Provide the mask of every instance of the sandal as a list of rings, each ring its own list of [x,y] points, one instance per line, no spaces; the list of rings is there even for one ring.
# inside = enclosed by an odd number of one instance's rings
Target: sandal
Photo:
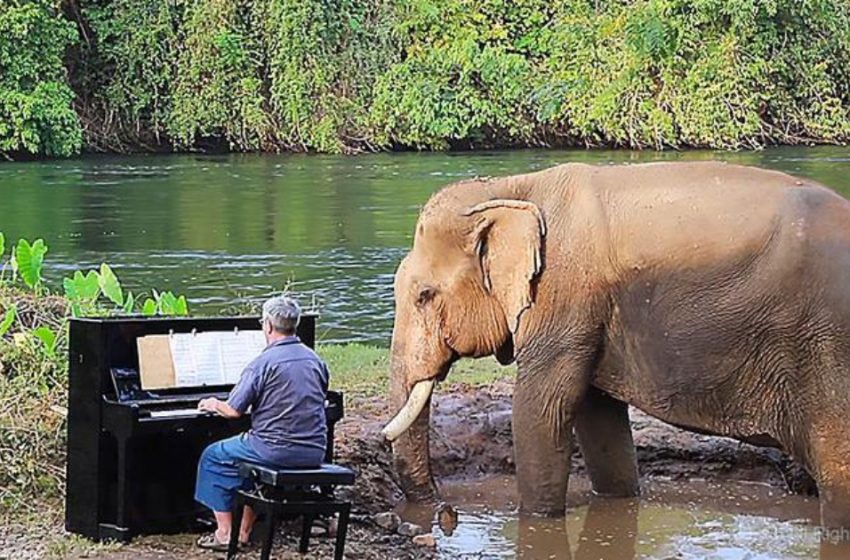
[[[219,552],[227,552],[229,543],[219,541],[215,533],[215,532],[201,536],[197,541],[197,546],[203,549],[211,550]]]

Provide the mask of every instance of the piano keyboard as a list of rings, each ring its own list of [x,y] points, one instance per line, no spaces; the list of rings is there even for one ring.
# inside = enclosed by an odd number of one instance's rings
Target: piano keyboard
[[[174,410],[166,410],[150,411],[150,417],[154,418],[169,417],[185,417],[203,415],[207,415],[211,413],[199,411],[198,409],[178,409]]]

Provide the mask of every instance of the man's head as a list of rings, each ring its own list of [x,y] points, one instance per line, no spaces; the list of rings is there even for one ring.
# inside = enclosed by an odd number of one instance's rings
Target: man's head
[[[263,306],[262,315],[262,320],[263,330],[269,343],[284,336],[291,336],[295,334],[300,320],[301,310],[299,305],[294,299],[282,295],[273,297],[266,301]]]

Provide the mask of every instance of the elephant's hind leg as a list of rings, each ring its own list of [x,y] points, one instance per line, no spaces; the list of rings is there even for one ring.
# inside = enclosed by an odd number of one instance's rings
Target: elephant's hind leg
[[[577,412],[575,423],[575,429],[594,492],[601,495],[624,497],[639,495],[639,486],[636,455],[626,403],[615,399],[595,388],[590,388]]]
[[[811,470],[817,482],[819,493],[822,526],[831,529],[841,529],[849,533],[841,540],[847,540],[850,535],[850,421],[837,415],[832,415],[814,424],[809,443],[812,463]]]

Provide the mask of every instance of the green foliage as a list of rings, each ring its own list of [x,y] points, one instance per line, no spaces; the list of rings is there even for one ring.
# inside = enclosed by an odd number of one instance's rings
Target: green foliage
[[[45,0],[6,0],[0,6],[0,155],[5,153],[26,152],[60,156],[65,156],[78,152],[82,143],[82,134],[78,118],[72,107],[74,95],[68,83],[63,59],[67,48],[78,39],[74,24],[60,16],[52,2]]]
[[[16,318],[17,308],[15,305],[11,305],[6,310],[3,317],[2,321],[0,321],[0,339],[7,334],[11,328]]]
[[[141,313],[146,316],[160,315],[173,316],[184,316],[188,315],[188,304],[185,296],[176,296],[170,291],[161,293],[153,290],[153,298],[147,298],[142,306]]]
[[[92,37],[96,39],[82,44],[81,57],[85,63],[75,77],[77,89],[95,113],[100,113],[104,122],[97,125],[101,130],[99,134],[90,134],[89,141],[92,147],[107,149],[116,145],[101,136],[111,128],[117,128],[122,138],[131,142],[149,140],[155,143],[160,141],[171,111],[171,92],[175,61],[178,56],[179,43],[178,34],[181,24],[184,3],[159,0],[115,0],[103,2],[83,2],[83,13]],[[108,120],[115,120],[115,127],[109,126]],[[102,72],[101,68],[109,68],[110,72]]]
[[[100,268],[100,273],[98,277],[98,283],[102,293],[113,303],[121,308],[124,304],[124,296],[119,280],[108,265],[104,263]]]
[[[57,340],[57,334],[49,327],[43,325],[32,330],[32,335],[42,343],[45,352],[48,357],[55,357],[55,352]]]
[[[54,500],[58,497],[64,477],[64,450],[67,374],[68,316],[124,314],[134,313],[137,300],[132,293],[124,290],[114,271],[106,264],[85,273],[78,271],[63,280],[65,298],[49,295],[42,272],[47,247],[41,238],[32,243],[22,239],[12,249],[13,268],[20,275],[8,278],[0,273],[0,410],[0,449],[5,450],[0,466],[0,511],[11,507],[22,509],[44,500]],[[152,314],[188,315],[188,305],[185,297],[153,290]],[[0,234],[0,265],[3,261],[5,236]]]
[[[26,239],[20,239],[14,251],[13,267],[29,289],[35,290],[41,286],[42,280],[42,273],[44,257],[48,250],[48,248],[42,239],[37,239],[31,245]]]
[[[85,121],[86,147],[95,150],[228,148],[234,150],[349,152],[399,147],[436,149],[548,143],[662,148],[685,146],[745,148],[774,143],[850,141],[850,3],[823,0],[455,0],[79,0],[61,13],[51,0],[13,0],[0,7],[0,152],[66,155],[81,149],[80,117]]]

